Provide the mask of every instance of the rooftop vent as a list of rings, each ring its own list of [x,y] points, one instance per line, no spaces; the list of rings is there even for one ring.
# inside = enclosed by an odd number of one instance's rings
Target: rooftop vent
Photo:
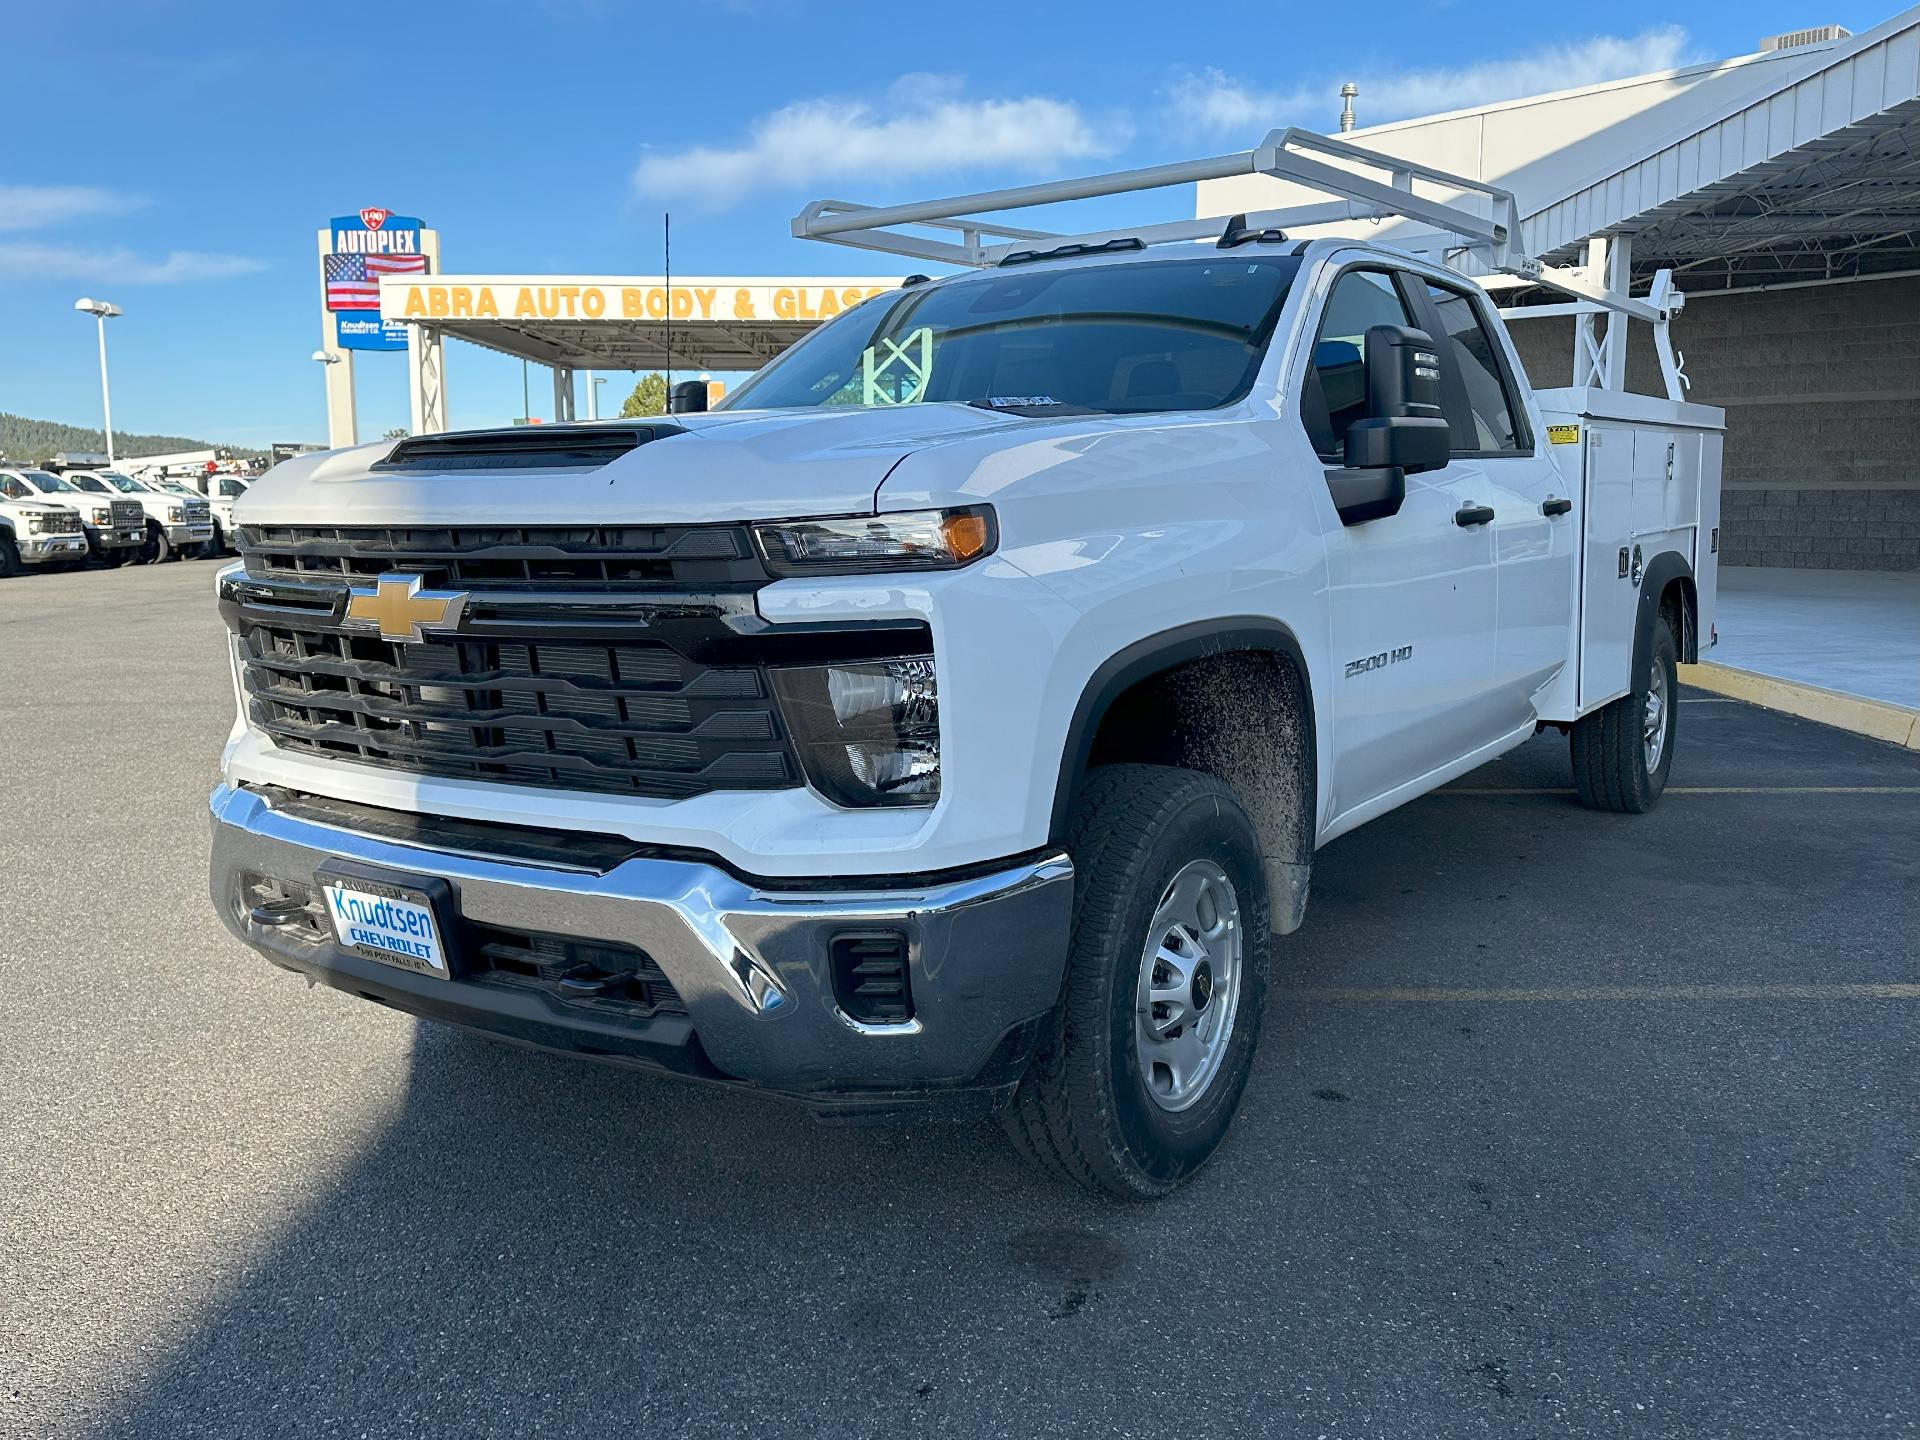
[[[1849,37],[1852,32],[1836,23],[1786,32],[1763,38],[1758,49],[1763,53],[1837,41]]]

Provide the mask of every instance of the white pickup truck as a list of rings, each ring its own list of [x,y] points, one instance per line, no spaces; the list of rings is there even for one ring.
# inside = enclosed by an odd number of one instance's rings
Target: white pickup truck
[[[34,467],[0,467],[0,579],[17,575],[24,566],[59,566],[84,560],[88,552],[88,540],[79,509],[49,491],[54,487],[44,484],[54,478]]]
[[[134,557],[141,563],[157,563],[189,554],[211,555],[215,526],[209,500],[177,483],[162,479],[137,478],[113,469],[79,469],[66,472],[66,477],[74,484],[96,492],[106,490],[141,507],[143,540]]]
[[[1061,1176],[1126,1197],[1160,1195],[1202,1165],[1226,1133],[1251,1066],[1272,967],[1305,917],[1315,848],[1554,726],[1569,732],[1578,795],[1595,808],[1640,812],[1656,801],[1674,760],[1676,671],[1711,627],[1721,417],[1684,401],[1583,389],[1533,393],[1486,291],[1420,254],[1342,238],[1290,240],[1264,216],[1070,240],[1002,230],[953,246],[973,273],[911,281],[822,327],[739,388],[721,410],[649,421],[417,436],[283,462],[237,502],[242,559],[219,576],[239,709],[213,799],[212,898],[231,931],[281,966],[405,1011],[528,1043],[796,1097],[824,1117],[861,1117],[929,1103],[1001,1112],[1018,1145]],[[1005,193],[885,212],[814,207],[869,245],[890,226],[1001,208]],[[1585,282],[1515,262],[1502,226],[1481,253],[1575,294]],[[1643,301],[1578,301],[1620,315]]]

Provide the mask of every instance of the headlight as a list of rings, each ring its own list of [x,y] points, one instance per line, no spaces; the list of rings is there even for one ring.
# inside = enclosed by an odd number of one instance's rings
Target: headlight
[[[815,667],[783,667],[772,670],[774,687],[811,784],[830,800],[845,806],[932,805],[940,793],[940,743],[935,668],[930,655]]]
[[[997,528],[991,507],[980,506],[871,516],[835,517],[774,523],[754,527],[770,571],[780,576],[958,569],[992,552],[997,542]]]
[[[186,510],[181,507],[169,507],[166,513],[168,524],[183,524],[186,520]]]
[[[47,532],[49,525],[49,517],[39,514],[30,514],[27,519],[29,533],[38,534]]]
[[[112,512],[110,507],[95,507],[92,512],[93,523],[97,526],[109,526],[112,522]]]

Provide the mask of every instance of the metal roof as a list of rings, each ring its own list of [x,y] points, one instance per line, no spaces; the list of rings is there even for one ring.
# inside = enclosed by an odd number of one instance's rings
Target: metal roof
[[[1690,276],[1735,285],[1852,275],[1920,266],[1920,9],[1915,7],[1858,36],[1810,51],[1798,62],[1755,73],[1764,85],[1614,169],[1575,187],[1527,214],[1522,227],[1529,250],[1548,264],[1576,262],[1589,235],[1631,234],[1636,272],[1671,265],[1684,289]]]

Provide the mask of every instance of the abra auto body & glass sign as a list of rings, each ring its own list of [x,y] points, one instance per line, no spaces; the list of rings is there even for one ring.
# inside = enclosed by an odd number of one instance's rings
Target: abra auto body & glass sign
[[[382,286],[383,314],[391,321],[525,319],[587,321],[667,320],[700,322],[812,323],[831,318],[873,295],[899,288],[898,279],[850,279],[792,280],[691,278],[670,288],[659,281],[557,277],[489,277],[424,279],[402,276]]]

